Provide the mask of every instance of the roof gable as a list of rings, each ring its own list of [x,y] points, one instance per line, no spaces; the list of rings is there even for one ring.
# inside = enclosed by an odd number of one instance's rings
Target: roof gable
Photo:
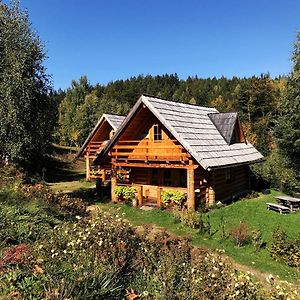
[[[215,114],[219,112],[214,108],[211,108],[169,101],[154,97],[142,95],[132,109],[116,133],[95,161],[96,164],[103,156],[107,155],[124,130],[126,130],[126,126],[135,115],[141,105],[145,105],[181,144],[203,168],[208,170],[225,166],[232,165],[244,164],[260,160],[264,157],[249,143],[236,143],[229,145],[223,137],[209,116],[209,114]]]
[[[84,151],[87,146],[99,129],[102,123],[106,121],[107,121],[110,126],[111,126],[113,130],[117,131],[123,121],[124,121],[125,117],[126,116],[122,116],[110,114],[103,114],[87,138],[78,152],[76,156],[77,158],[81,156],[84,152]]]

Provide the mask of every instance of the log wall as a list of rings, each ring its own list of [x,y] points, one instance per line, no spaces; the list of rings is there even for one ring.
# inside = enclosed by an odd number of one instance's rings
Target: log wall
[[[215,201],[221,201],[226,202],[226,200],[230,200],[234,195],[240,195],[249,191],[249,166],[240,166],[236,167],[211,171],[210,181],[212,184],[215,194]]]

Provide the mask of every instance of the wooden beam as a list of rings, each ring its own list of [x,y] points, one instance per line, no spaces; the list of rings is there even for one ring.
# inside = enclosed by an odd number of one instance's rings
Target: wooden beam
[[[113,202],[117,202],[117,200],[116,196],[114,192],[114,189],[117,185],[117,175],[116,168],[114,164],[112,164],[111,175],[111,199]]]
[[[89,154],[87,151],[86,156],[86,180],[89,181],[90,179],[90,161]]]
[[[178,164],[165,164],[161,163],[161,164],[154,163],[148,162],[150,163],[141,163],[135,162],[137,163],[125,162],[116,162],[115,164],[116,166],[125,167],[132,167],[151,168],[165,168],[174,169],[172,168],[179,169],[188,169],[192,167],[188,165]],[[194,169],[198,168],[198,165],[193,165],[192,168]]]
[[[160,207],[161,205],[161,194],[162,188],[161,187],[157,187],[157,206]]]
[[[212,186],[210,186],[208,191],[209,197],[209,206],[213,206],[215,203],[215,192]]]
[[[188,209],[192,209],[195,210],[195,198],[194,173],[194,168],[192,160],[191,162],[190,160],[189,167],[187,170],[187,203]]]
[[[138,205],[139,207],[143,206],[143,192],[142,188],[143,189],[142,185],[136,185],[133,187],[135,187],[137,191],[137,195]]]

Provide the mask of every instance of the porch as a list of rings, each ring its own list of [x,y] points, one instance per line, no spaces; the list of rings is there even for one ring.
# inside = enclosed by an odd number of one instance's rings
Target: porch
[[[183,167],[179,168],[153,168],[153,165],[149,164],[149,168],[139,167],[128,168],[130,167],[115,168],[114,174],[111,179],[112,200],[117,201],[113,191],[116,186],[133,186],[137,193],[138,206],[140,207],[145,205],[149,206],[160,207],[162,204],[162,195],[163,191],[178,191],[184,194],[186,198],[186,206],[189,208],[195,209],[200,205],[204,205],[209,206],[214,200],[214,192],[205,180],[200,178],[199,172],[195,172],[194,166]]]

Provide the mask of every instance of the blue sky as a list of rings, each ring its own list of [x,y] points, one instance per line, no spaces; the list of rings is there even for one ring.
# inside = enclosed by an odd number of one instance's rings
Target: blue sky
[[[296,32],[300,27],[300,1],[296,0],[275,1],[255,0],[214,0],[208,1],[194,0],[52,0],[21,0],[21,6],[28,9],[31,22],[44,42],[48,57],[46,64],[48,71],[52,76],[55,89],[69,87],[72,79],[77,79],[82,75],[87,75],[91,82],[105,84],[112,80],[123,79],[140,74],[153,74],[176,73],[183,79],[190,75],[201,77],[240,76],[238,77],[257,75],[268,72],[274,77],[289,72],[291,66],[290,59]]]

